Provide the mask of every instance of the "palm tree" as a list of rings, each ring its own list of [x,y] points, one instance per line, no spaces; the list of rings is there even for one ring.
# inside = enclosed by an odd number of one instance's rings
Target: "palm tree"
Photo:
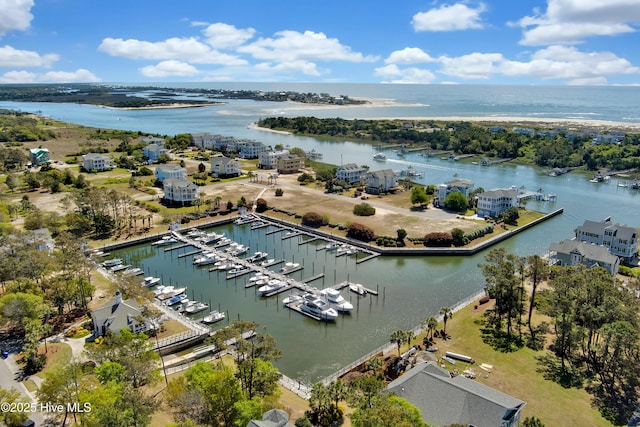
[[[402,344],[405,340],[405,331],[401,330],[397,330],[392,333],[390,337],[390,341],[396,343],[398,350],[398,354],[400,357],[400,349]]]
[[[367,359],[366,366],[367,370],[369,370],[373,371],[374,375],[383,367],[383,361],[378,357],[374,357],[368,360]]]
[[[449,307],[444,306],[440,308],[439,314],[443,316],[443,330],[446,336],[446,330],[447,320],[453,316],[453,313]]]
[[[435,329],[436,329],[438,322],[436,318],[432,316],[431,316],[424,320],[423,321],[421,326],[426,329],[430,336],[430,340],[433,340],[433,334]]]
[[[328,393],[330,398],[335,404],[335,408],[338,408],[339,401],[346,399],[348,394],[348,388],[339,378],[328,385]]]

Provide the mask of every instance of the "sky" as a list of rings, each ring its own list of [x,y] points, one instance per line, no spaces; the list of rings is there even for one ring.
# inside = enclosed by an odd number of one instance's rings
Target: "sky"
[[[325,0],[317,1],[283,0],[107,0],[0,0],[0,83],[138,82],[274,82],[564,85],[640,85],[640,0],[483,0],[443,1]]]

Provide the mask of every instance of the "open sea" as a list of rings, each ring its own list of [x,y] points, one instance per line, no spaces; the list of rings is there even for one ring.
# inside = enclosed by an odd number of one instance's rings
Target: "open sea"
[[[288,376],[309,382],[321,379],[388,341],[393,330],[414,328],[423,318],[437,314],[441,306],[453,306],[484,288],[484,279],[477,265],[484,262],[484,252],[471,257],[381,257],[357,265],[353,257],[337,257],[324,251],[316,251],[319,244],[299,244],[294,239],[282,240],[280,233],[266,234],[271,228],[258,230],[230,225],[220,228],[231,237],[252,247],[250,253],[265,250],[273,257],[301,263],[305,269],[292,276],[298,280],[323,272],[325,277],[312,285],[322,288],[347,279],[381,290],[380,296],[360,298],[346,290],[341,293],[357,307],[353,314],[341,317],[333,324],[319,323],[283,308],[281,298],[262,299],[243,285],[248,277],[226,280],[223,275],[192,267],[192,257],[177,258],[188,248],[168,253],[146,244],[130,248],[117,253],[150,274],[162,276],[164,281],[187,285],[189,297],[205,301],[227,312],[230,319],[242,318],[259,322],[275,337],[285,356],[276,364]],[[593,120],[640,126],[640,87],[505,86],[246,83],[154,84],[158,87],[185,88],[207,88],[324,93],[381,101],[371,105],[314,107],[302,104],[236,100],[220,105],[196,108],[149,110],[118,110],[94,106],[67,104],[0,102],[0,107],[39,113],[60,120],[95,127],[135,130],[164,135],[205,132],[258,140],[268,145],[281,144],[320,152],[328,164],[355,163],[381,167],[371,159],[375,151],[371,145],[347,140],[341,142],[265,132],[247,127],[253,122],[268,115],[358,118],[390,118],[468,117],[582,120]],[[610,216],[614,221],[640,228],[640,192],[618,186],[618,177],[602,183],[590,183],[591,174],[575,172],[552,178],[539,168],[505,163],[488,167],[409,154],[401,159],[388,150],[384,168],[403,169],[410,165],[423,175],[421,182],[438,184],[456,177],[467,179],[486,189],[515,186],[557,194],[557,202],[529,202],[526,207],[546,212],[562,207],[565,213],[498,245],[521,256],[546,253],[551,243],[573,237],[574,229],[586,219],[597,220]]]

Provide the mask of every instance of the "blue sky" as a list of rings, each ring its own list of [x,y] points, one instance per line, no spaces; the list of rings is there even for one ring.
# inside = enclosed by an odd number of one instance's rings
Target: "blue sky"
[[[554,0],[416,1],[326,0],[314,2],[295,0],[127,0],[0,0],[0,83],[97,82],[317,82],[453,84],[640,85],[640,0]]]

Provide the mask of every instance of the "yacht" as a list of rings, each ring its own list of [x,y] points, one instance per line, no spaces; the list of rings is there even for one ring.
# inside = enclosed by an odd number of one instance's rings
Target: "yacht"
[[[321,295],[329,302],[330,306],[334,308],[340,312],[351,312],[354,308],[352,304],[345,299],[338,290],[331,288],[327,288],[320,291]]]
[[[300,265],[299,263],[287,262],[280,270],[279,272],[283,274],[286,274],[298,268]]]
[[[185,309],[185,313],[190,314],[195,314],[205,310],[209,308],[209,304],[197,301],[196,302]]]
[[[304,296],[300,308],[302,311],[324,320],[335,320],[338,316],[338,312],[334,309],[330,307],[329,303],[324,300],[313,295],[309,294]]]
[[[275,262],[275,259],[267,259],[260,263],[261,268],[262,267],[266,267],[269,266]]]
[[[219,233],[212,232],[208,233],[204,233],[199,237],[198,241],[203,244],[208,244],[215,243],[219,241],[224,237],[225,237],[223,233]]]
[[[250,257],[247,260],[254,263],[262,260],[266,259],[268,255],[268,253],[264,252],[258,252],[260,251],[256,252]]]
[[[135,276],[144,274],[144,271],[140,268],[134,267],[123,270],[123,275],[126,276]]]
[[[114,272],[114,273],[117,272],[128,269],[132,267],[132,265],[119,264],[110,268],[109,271]]]
[[[159,246],[172,245],[170,244],[177,243],[177,240],[173,237],[168,235],[163,237],[159,240],[156,241],[152,243],[152,245]]]
[[[142,285],[147,287],[151,287],[155,285],[160,282],[161,278],[150,276],[149,277],[145,277],[143,281],[141,283]]]
[[[298,294],[292,294],[283,299],[283,303],[286,307],[288,305],[302,300],[302,296]]]
[[[208,324],[212,324],[222,320],[225,318],[225,314],[217,310],[213,310],[215,311],[210,312],[210,314],[204,317],[201,321],[204,323]]]
[[[176,288],[172,287],[174,286],[169,286],[165,291],[155,296],[161,301],[169,299],[181,294],[182,294],[186,291],[186,287]]]
[[[201,266],[212,264],[222,260],[222,259],[218,254],[211,252],[207,252],[195,258],[194,257],[193,263],[194,265]]]
[[[286,286],[286,283],[278,279],[270,279],[267,284],[262,286],[258,289],[258,293],[262,296],[276,291]]]
[[[340,256],[353,254],[356,253],[356,249],[354,247],[347,245],[342,245],[337,249],[336,253],[336,257]]]
[[[167,306],[172,306],[177,304],[180,303],[187,298],[187,294],[181,293],[175,295],[168,299],[166,303]]]
[[[257,274],[249,278],[249,281],[250,283],[257,282],[264,279],[269,279],[269,277],[267,274],[261,273],[257,273]]]
[[[123,260],[119,258],[114,258],[116,259],[113,259],[102,262],[102,266],[106,268],[110,268],[114,267],[123,263]]]
[[[379,161],[385,161],[387,158],[385,154],[381,152],[379,152],[373,156],[373,159]]]
[[[254,217],[249,215],[250,216],[242,216],[236,219],[234,222],[237,225],[241,225],[250,223],[254,221],[255,219]]]
[[[340,243],[336,242],[332,242],[323,247],[327,251],[331,251],[336,250],[341,246]]]

